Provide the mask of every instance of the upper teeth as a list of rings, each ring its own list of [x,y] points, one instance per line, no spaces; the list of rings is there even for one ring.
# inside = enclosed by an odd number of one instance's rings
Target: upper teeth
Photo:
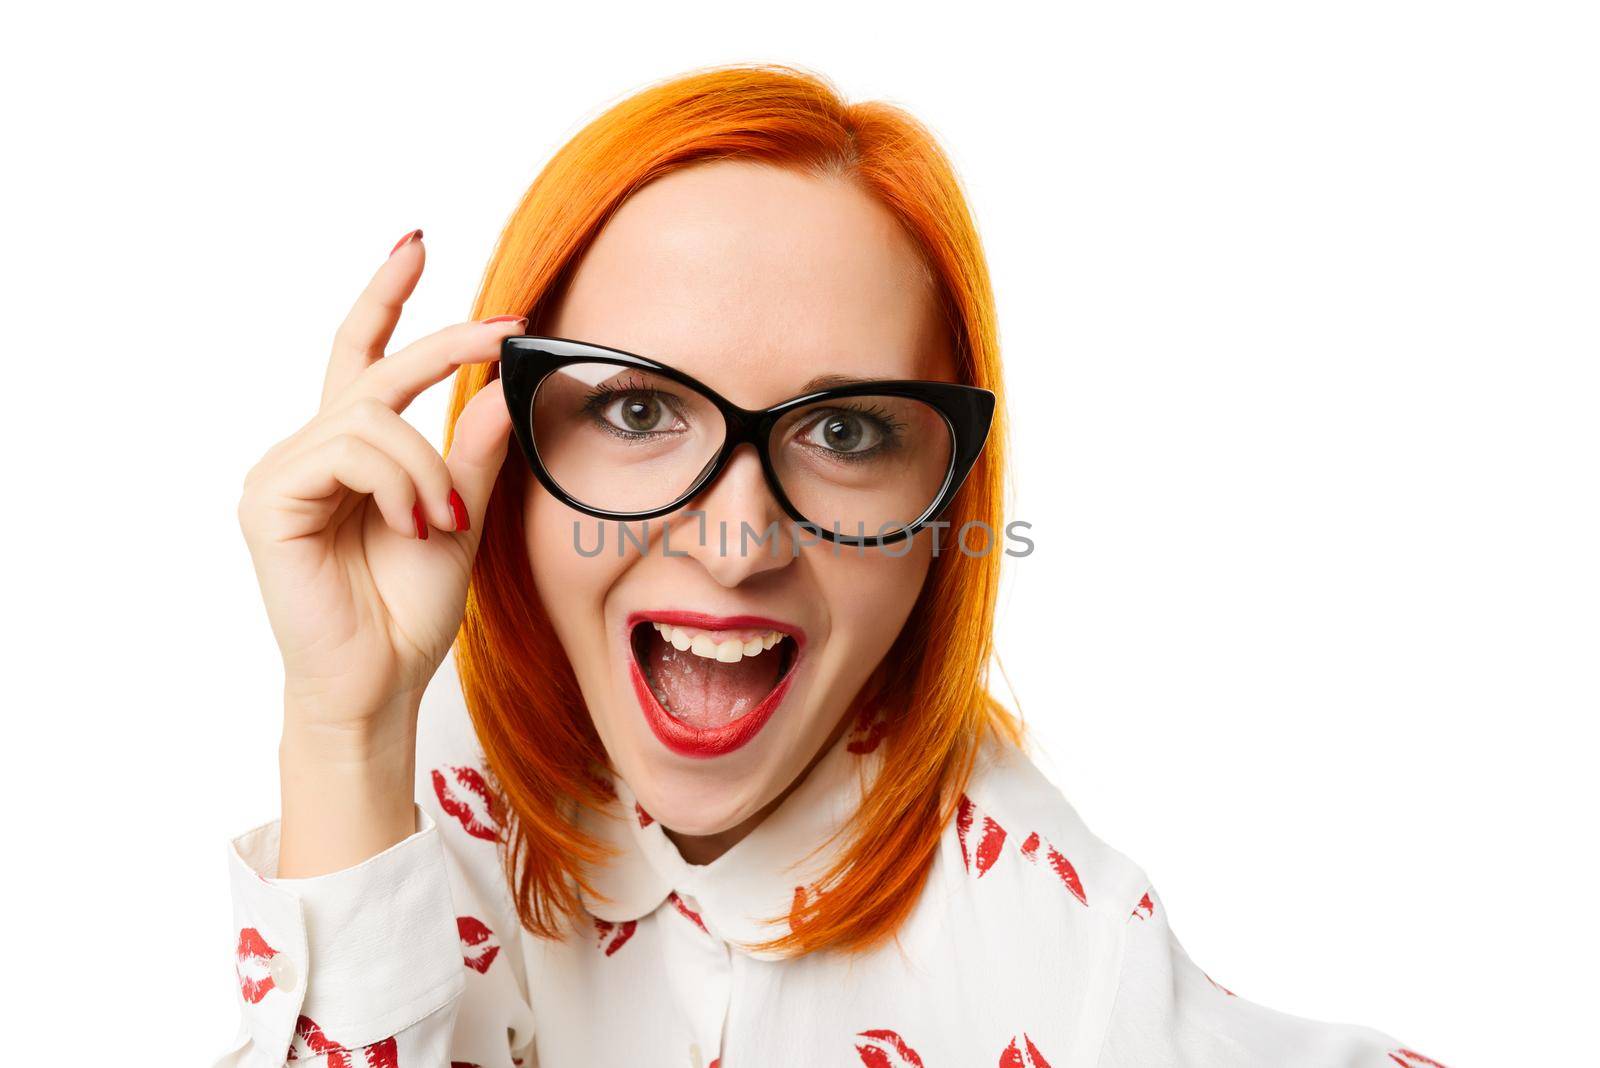
[[[730,638],[719,641],[709,633],[653,621],[654,628],[679,651],[689,651],[698,656],[726,663],[736,663],[746,656],[754,656],[772,647],[785,637],[783,632],[771,631],[746,639]]]

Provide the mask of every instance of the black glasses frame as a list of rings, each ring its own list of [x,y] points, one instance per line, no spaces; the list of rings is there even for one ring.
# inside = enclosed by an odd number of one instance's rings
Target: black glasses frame
[[[500,375],[516,438],[536,478],[552,495],[566,505],[595,518],[628,521],[645,520],[670,514],[703,492],[722,474],[737,448],[747,444],[755,448],[769,489],[784,512],[794,521],[828,541],[851,546],[892,545],[912,536],[935,520],[951,503],[982,451],[993,419],[995,395],[983,388],[936,381],[900,380],[866,381],[809,392],[765,409],[747,409],[737,406],[691,376],[652,359],[624,351],[572,339],[517,334],[502,339]],[[615,512],[599,509],[573,498],[556,482],[539,457],[533,434],[533,402],[540,384],[553,372],[573,363],[603,363],[643,370],[696,391],[718,408],[726,423],[725,439],[719,451],[692,485],[670,504],[643,512]],[[770,434],[785,412],[822,401],[864,395],[905,397],[926,403],[942,415],[952,434],[952,455],[942,488],[921,517],[888,534],[848,535],[820,526],[800,513],[784,491],[769,453]]]

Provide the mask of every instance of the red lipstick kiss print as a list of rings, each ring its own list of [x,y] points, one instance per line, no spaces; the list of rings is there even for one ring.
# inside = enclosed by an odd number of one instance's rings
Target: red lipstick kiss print
[[[398,1068],[398,1057],[397,1042],[394,1036],[362,1048],[368,1068]]]
[[[993,865],[999,857],[1006,838],[1006,831],[991,818],[980,811],[967,795],[963,793],[959,802],[956,822],[958,837],[964,864],[969,871],[976,870],[976,877],[981,878]],[[981,836],[972,848],[968,846],[975,833]]]
[[[482,773],[472,766],[447,766],[432,770],[431,776],[435,793],[444,812],[459,821],[468,834],[487,841],[498,841],[499,825],[497,807]]]
[[[1049,1064],[1025,1032],[1021,1037],[1023,1045],[1020,1049],[1015,1037],[1001,1054],[997,1068],[1050,1068]]]
[[[295,1030],[286,1059],[290,1061],[299,1060],[304,1055],[311,1057],[329,1054],[329,1065],[335,1064],[334,1055],[342,1055],[348,1052],[340,1044],[329,1039],[315,1022],[303,1014],[297,1018]],[[341,1063],[347,1066],[349,1061],[345,1060]]]
[[[499,953],[501,947],[494,933],[479,919],[469,916],[457,917],[458,932],[465,966],[485,975]]]
[[[888,721],[883,717],[881,706],[864,708],[858,716],[845,746],[849,752],[858,755],[865,755],[875,751],[888,731]]]
[[[314,1021],[302,1014],[297,1020],[295,1032],[286,1059],[290,1061],[299,1060],[303,1054],[312,1057],[326,1055],[326,1068],[354,1068],[357,1053],[366,1068],[399,1068],[396,1038],[390,1037],[353,1051],[328,1037]]]
[[[1153,901],[1147,892],[1141,898],[1129,916],[1143,921],[1153,916]]]
[[[248,1004],[258,1004],[276,984],[267,968],[267,963],[278,952],[267,943],[258,930],[250,926],[240,930],[236,948],[236,970],[242,995]]]
[[[686,905],[678,893],[674,891],[669,894],[669,899],[678,912],[690,920],[704,932],[709,933],[700,915]]]
[[[596,918],[595,923],[597,942],[597,947],[602,949],[607,957],[615,954],[633,935],[637,927],[637,921],[633,920],[617,923]]]
[[[923,1062],[915,1050],[909,1047],[895,1031],[883,1029],[862,1031],[856,1037],[868,1041],[855,1045],[863,1066],[867,1068],[924,1068]]]
[[[1067,858],[1035,832],[1030,834],[1024,842],[1021,850],[1023,857],[1031,863],[1037,864],[1042,845],[1047,862],[1063,884],[1082,904],[1087,905],[1086,896],[1080,879],[1075,869]]]
[[[1389,1055],[1392,1060],[1406,1068],[1446,1068],[1442,1064],[1417,1052],[1406,1049],[1391,1051]]]

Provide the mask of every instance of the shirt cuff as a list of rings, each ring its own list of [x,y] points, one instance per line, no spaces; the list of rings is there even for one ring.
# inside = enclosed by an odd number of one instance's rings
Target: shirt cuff
[[[464,968],[443,849],[435,822],[417,805],[417,830],[404,840],[352,867],[311,878],[276,879],[279,850],[279,820],[266,823],[229,841],[237,977],[243,1022],[255,1047],[273,1057],[314,1056],[334,1046],[352,1050],[383,1041],[457,998],[464,987]]]

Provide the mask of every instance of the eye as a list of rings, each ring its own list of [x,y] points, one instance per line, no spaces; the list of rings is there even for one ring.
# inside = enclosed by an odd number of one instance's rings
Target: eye
[[[600,417],[615,430],[629,434],[648,434],[670,431],[676,428],[678,423],[672,410],[660,395],[652,391],[635,391],[619,394],[599,407]]]
[[[885,435],[879,421],[866,413],[844,410],[824,412],[801,437],[801,442],[841,454],[857,454],[871,451],[883,441]]]

